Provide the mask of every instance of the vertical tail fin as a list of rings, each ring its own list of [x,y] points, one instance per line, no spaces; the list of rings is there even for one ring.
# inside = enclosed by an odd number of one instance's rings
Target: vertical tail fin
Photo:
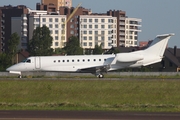
[[[153,53],[154,56],[163,57],[164,52],[167,46],[168,41],[170,38],[170,37],[174,35],[173,32],[172,34],[168,34],[158,35],[153,41],[148,48],[144,51],[147,55],[150,54],[152,55]]]

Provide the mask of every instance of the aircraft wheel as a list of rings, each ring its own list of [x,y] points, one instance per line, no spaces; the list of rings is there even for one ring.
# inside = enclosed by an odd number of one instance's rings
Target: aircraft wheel
[[[22,78],[21,74],[20,76],[19,74],[18,78]]]
[[[100,78],[104,78],[104,75],[102,74],[98,74],[97,77]]]

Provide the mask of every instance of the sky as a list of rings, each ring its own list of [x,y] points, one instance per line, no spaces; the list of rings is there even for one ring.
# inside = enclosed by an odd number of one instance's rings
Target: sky
[[[93,13],[105,13],[110,10],[121,10],[126,12],[126,16],[130,18],[137,18],[142,19],[141,26],[142,24],[141,30],[143,31],[139,33],[139,41],[146,41],[154,39],[157,35],[171,33],[175,33],[175,36],[174,36],[169,40],[168,47],[172,47],[177,46],[179,49],[180,47],[180,0],[72,0],[73,2],[73,7],[75,7],[80,3],[82,3],[82,7],[89,9],[91,9]],[[9,5],[15,6],[18,5],[25,5],[30,8],[32,9],[36,9],[36,3],[40,3],[42,1],[40,0],[0,0],[0,6]]]

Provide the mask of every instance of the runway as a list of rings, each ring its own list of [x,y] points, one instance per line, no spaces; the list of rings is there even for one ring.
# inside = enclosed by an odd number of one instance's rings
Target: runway
[[[106,112],[98,111],[0,111],[0,120],[179,120],[180,118],[180,113],[155,113],[137,112],[114,112],[104,111]]]

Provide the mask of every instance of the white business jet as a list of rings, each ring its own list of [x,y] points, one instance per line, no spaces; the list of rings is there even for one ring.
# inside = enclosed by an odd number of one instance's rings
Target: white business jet
[[[112,71],[125,68],[129,68],[145,66],[159,62],[162,60],[164,52],[167,46],[168,41],[173,34],[165,34],[161,35],[158,35],[153,41],[147,49],[126,53],[122,53],[103,55],[87,55],[57,56],[40,56],[30,57],[23,61],[8,68],[7,69],[10,73],[19,74],[20,78],[21,76],[21,72],[26,71],[44,71],[65,72],[75,72],[90,73],[95,74],[95,75],[100,78],[104,78],[103,73],[110,71]]]

